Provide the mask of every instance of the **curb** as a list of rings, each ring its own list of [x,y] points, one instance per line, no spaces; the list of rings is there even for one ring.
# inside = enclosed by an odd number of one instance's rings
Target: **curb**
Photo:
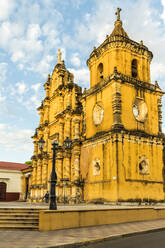
[[[94,239],[83,241],[78,242],[74,243],[59,245],[44,247],[47,248],[76,248],[86,245],[88,245],[96,243],[100,243],[104,241],[115,240],[128,237],[135,236],[142,234],[145,234],[154,232],[158,232],[164,230],[165,230],[165,227],[159,227],[161,228],[156,228],[148,230],[132,232],[133,233],[129,233],[119,234],[118,236],[118,234],[105,237],[101,238]]]

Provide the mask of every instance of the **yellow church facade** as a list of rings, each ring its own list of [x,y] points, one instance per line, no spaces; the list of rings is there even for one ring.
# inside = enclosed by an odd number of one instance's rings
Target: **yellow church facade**
[[[52,142],[57,140],[59,147],[57,151],[56,161],[57,183],[56,187],[57,201],[61,202],[78,203],[83,201],[88,202],[112,202],[133,201],[137,202],[150,201],[164,201],[164,178],[163,147],[164,136],[162,132],[162,123],[161,100],[164,93],[156,81],[153,85],[150,80],[150,65],[153,55],[143,43],[131,40],[123,28],[120,18],[120,9],[118,8],[116,14],[117,18],[113,31],[98,48],[94,48],[87,61],[90,72],[90,88],[82,93],[81,87],[74,83],[74,76],[66,68],[64,63],[61,59],[61,52],[58,50],[58,60],[56,66],[44,85],[45,91],[45,97],[38,109],[40,117],[40,122],[33,137],[34,143],[34,153],[32,157],[33,164],[31,173],[30,200],[34,202],[42,201],[46,192],[50,190],[50,177],[52,166]],[[68,138],[72,141],[70,149],[66,149],[63,142]],[[45,142],[43,150],[39,150],[38,141],[42,138]]]

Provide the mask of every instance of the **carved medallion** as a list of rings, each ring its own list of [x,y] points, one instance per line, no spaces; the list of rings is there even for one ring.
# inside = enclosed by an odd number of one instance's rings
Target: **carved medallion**
[[[139,162],[139,173],[145,175],[149,174],[149,161],[145,156],[141,156],[143,157],[140,157]]]
[[[97,125],[101,124],[101,123],[103,119],[104,112],[104,108],[103,108],[101,103],[99,102],[100,103],[96,103],[93,109],[93,121],[95,125]]]
[[[93,166],[93,175],[95,176],[100,175],[100,160],[96,158],[96,160],[95,158],[92,162]]]
[[[132,108],[133,114],[136,120],[140,122],[144,122],[146,120],[148,113],[148,109],[146,104],[144,100],[140,98],[136,98],[132,106]]]

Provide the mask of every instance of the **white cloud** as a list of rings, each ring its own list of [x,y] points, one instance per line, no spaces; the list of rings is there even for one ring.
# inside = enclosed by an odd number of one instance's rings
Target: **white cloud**
[[[165,64],[161,63],[162,62],[158,63],[154,62],[156,63],[152,63],[151,66],[151,70],[152,80],[155,80],[161,77],[161,78],[165,77]]]
[[[2,96],[2,94],[0,94],[0,102],[4,102],[6,100],[6,96]]]
[[[161,19],[162,18],[165,24],[165,0],[161,0],[162,8],[163,6],[163,11],[161,15]]]
[[[79,84],[83,87],[87,87],[88,89],[89,85],[89,70],[86,68],[82,68],[77,70],[72,68],[67,69],[72,73],[74,74],[74,80],[77,85],[77,83]]]
[[[0,81],[3,82],[6,80],[6,77],[8,65],[9,64],[3,62],[1,63],[0,64]]]
[[[80,57],[79,59],[79,54],[78,53],[74,53],[71,58],[71,62],[73,66],[79,67],[81,64]]]
[[[19,150],[24,150],[25,148],[31,151],[31,143],[32,143],[30,138],[32,135],[34,131],[29,129],[18,129],[15,127],[11,126],[7,124],[0,123],[0,138],[1,136],[0,143],[0,149],[5,149],[9,151],[10,150],[14,151]]]
[[[0,11],[1,9],[0,14],[0,20],[4,20],[9,18],[10,15],[14,9],[16,5],[15,6],[15,1],[13,0],[1,0],[0,3]]]
[[[27,88],[26,84],[23,82],[17,82],[16,85],[17,89],[16,90],[18,93],[19,94],[21,95],[26,93],[28,89]]]
[[[30,40],[36,40],[40,37],[41,33],[40,26],[37,24],[30,24],[27,31],[27,39]]]
[[[2,22],[2,24],[0,26],[0,38],[1,36],[0,43],[1,47],[5,49],[9,49],[12,44],[12,39],[14,39],[23,35],[24,29],[24,27],[22,23],[16,23],[12,22],[12,23],[8,21],[4,21],[6,22]]]
[[[30,87],[37,93],[40,87],[41,87],[41,83],[36,83],[38,84],[34,84]]]
[[[47,77],[48,74],[50,70],[50,65],[54,58],[53,56],[49,55],[45,55],[39,62],[37,65],[34,63],[30,64],[32,65],[28,67],[28,70],[35,72],[37,72],[41,74],[44,78]]]
[[[40,106],[41,102],[41,100],[38,95],[34,94],[36,95],[32,95],[27,101],[23,101],[22,103],[24,107],[25,106],[29,111],[32,111],[36,113],[36,108]]]

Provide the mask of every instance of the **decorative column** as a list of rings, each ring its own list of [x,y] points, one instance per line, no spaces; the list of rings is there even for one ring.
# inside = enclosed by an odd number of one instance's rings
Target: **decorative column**
[[[66,116],[65,127],[65,138],[68,137],[70,138],[70,133],[71,123],[70,116]]]
[[[33,166],[32,179],[32,185],[35,185],[36,183],[37,169],[37,161],[35,160],[33,160]]]
[[[80,190],[81,192],[80,185],[80,147],[76,146],[75,148],[74,146],[73,157],[72,178],[72,203],[79,203],[80,201],[81,195]]]
[[[63,187],[63,190],[65,190],[65,200],[67,202],[69,202],[71,195],[70,183],[71,177],[71,158],[70,160],[71,155],[69,151],[65,153],[64,163],[63,168],[63,177],[64,179],[68,179],[69,180],[68,182],[64,182],[65,186],[64,184],[65,189]],[[64,191],[63,193],[64,196]]]
[[[43,123],[44,115],[44,111],[42,107],[40,110],[40,125],[44,124]]]
[[[121,113],[122,111],[121,106],[122,108],[121,101],[121,85],[119,81],[113,81],[112,84],[112,101],[113,117],[113,122],[112,129],[118,128],[122,128],[123,126],[121,120]],[[114,80],[116,80],[115,76],[116,77],[118,76],[117,72],[117,68],[115,66],[114,71]]]
[[[62,146],[63,145],[64,137],[64,125],[63,121],[60,121],[59,124],[59,146]]]
[[[41,171],[42,163],[41,158],[38,159],[37,170],[37,184],[40,185],[41,183],[42,178],[41,177]]]
[[[47,181],[47,169],[48,163],[47,165],[47,160],[45,157],[43,160],[42,174],[42,184],[46,185]]]
[[[68,91],[67,94],[66,107],[70,107],[71,105],[71,93],[72,92]]]
[[[44,117],[45,121],[49,121],[49,101],[47,100],[46,99],[44,103],[45,109],[45,116]]]
[[[34,155],[37,155],[38,153],[38,142],[36,141],[32,142],[34,143]]]
[[[159,133],[162,133],[162,109],[161,96],[158,100],[158,121],[159,129]]]
[[[57,157],[56,159],[57,163],[56,165],[57,179],[56,190],[57,196],[57,200],[58,202],[62,202],[63,196],[63,182],[62,184],[61,180],[63,177],[63,156],[62,151],[58,151],[57,153]]]
[[[59,112],[62,112],[64,109],[64,99],[62,93],[60,93],[59,98]]]
[[[82,128],[82,133],[83,137],[86,137],[86,97],[83,97],[82,102],[83,109],[83,113]],[[84,95],[86,93],[85,89],[84,91]]]
[[[63,177],[66,178],[70,179],[71,175],[70,171],[71,173],[70,162],[70,154],[67,153],[65,158],[64,161],[63,173]]]
[[[80,120],[77,118],[73,120],[74,122],[74,128],[75,126],[74,131],[74,139],[79,139],[80,137]]]

